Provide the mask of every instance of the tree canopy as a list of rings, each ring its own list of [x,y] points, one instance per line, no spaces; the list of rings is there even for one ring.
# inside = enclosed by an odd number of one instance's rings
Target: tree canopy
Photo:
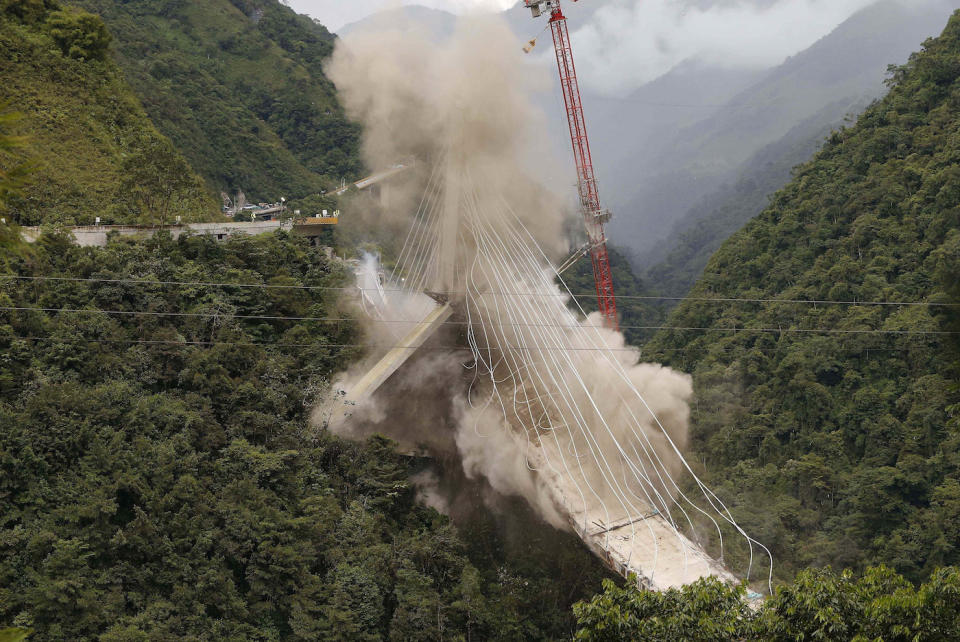
[[[45,27],[64,55],[81,60],[102,60],[107,56],[112,38],[100,17],[85,11],[67,10],[58,10],[50,13],[47,18]]]
[[[960,572],[956,568],[937,570],[919,589],[891,570],[882,567],[868,569],[860,578],[849,571],[837,574],[829,570],[808,570],[800,573],[793,584],[782,586],[766,601],[749,604],[745,586],[730,586],[712,578],[662,593],[640,591],[631,583],[622,588],[607,580],[601,594],[574,607],[579,622],[575,639],[587,642],[614,642],[632,640],[651,642],[723,642],[820,640],[826,642],[909,641],[948,642],[955,639],[960,627]]]

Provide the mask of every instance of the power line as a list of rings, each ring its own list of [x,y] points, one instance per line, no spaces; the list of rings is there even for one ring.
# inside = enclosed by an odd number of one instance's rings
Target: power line
[[[402,288],[358,288],[354,286],[321,286],[242,283],[125,279],[0,275],[0,279],[28,281],[43,281],[147,285],[237,288],[350,292],[354,291],[371,292],[411,292]],[[651,301],[730,303],[829,305],[906,307],[960,307],[960,303],[952,302],[876,301],[795,299],[716,297],[680,297],[649,295],[618,295],[617,299]],[[486,291],[481,295],[506,296],[552,297],[597,298],[597,293],[583,293],[569,294],[565,292],[508,292]],[[447,296],[454,296],[466,294],[460,291],[450,290],[435,292]]]
[[[444,345],[436,346],[422,345],[339,343],[286,343],[281,341],[255,342],[168,340],[122,339],[112,339],[77,337],[75,338],[26,336],[13,339],[25,341],[55,341],[131,345],[204,346],[262,347],[271,346],[282,348],[365,348],[444,351],[449,352],[472,352],[471,348],[466,346]],[[602,348],[592,347],[576,348],[541,346],[522,347],[514,346],[501,347],[483,346],[480,351],[509,352],[507,351],[524,352],[635,352],[644,353],[638,348],[633,347],[617,348]],[[884,348],[870,348],[863,351],[899,351],[902,349]],[[686,352],[686,349],[665,349],[670,352]]]
[[[339,343],[333,344],[316,342],[312,343],[285,343],[280,341],[266,342],[195,341],[112,339],[89,338],[77,337],[75,341],[91,343],[132,344],[186,346],[226,346],[249,347],[275,346],[285,348],[365,348],[423,350],[435,350],[457,352],[470,352],[471,348],[463,346],[392,345],[386,344]],[[637,348],[561,348],[541,346],[527,347],[484,347],[483,350],[504,351],[573,351],[578,352],[591,351],[634,352]],[[43,337],[17,337],[17,339],[28,341],[67,341],[71,340],[53,336]]]
[[[272,345],[280,347],[339,347],[321,343],[306,344],[264,343],[204,342],[182,343],[170,342],[175,345],[240,346],[247,346],[254,345],[259,346]],[[653,358],[654,362],[662,355],[684,355],[704,352],[685,347],[683,348],[667,348],[654,351],[652,355],[644,355],[642,350],[638,358],[643,359]],[[907,348],[885,347],[872,347],[860,350],[860,354],[905,352]],[[17,337],[16,340],[33,341],[49,341],[58,340],[58,337]],[[24,390],[29,386],[24,385],[0,389],[0,395]],[[766,355],[773,355],[777,350],[759,348],[755,346],[750,349],[750,353],[759,352]],[[82,339],[87,343],[120,343],[120,341],[89,339]],[[422,346],[418,349],[437,350],[446,350],[446,348],[438,347]],[[735,347],[727,345],[720,348],[726,353]],[[468,349],[458,347],[449,351],[467,351]],[[350,344],[346,347],[368,347],[358,344]],[[133,340],[122,342],[133,344]],[[850,351],[847,356],[855,356]],[[741,355],[743,350],[736,348]],[[340,344],[341,348],[346,344]]]
[[[424,321],[417,321],[394,319],[365,319],[346,317],[323,317],[264,315],[242,315],[227,313],[199,313],[62,308],[22,307],[0,307],[0,311],[61,313],[102,314],[126,316],[134,316],[217,319],[226,318],[256,320],[336,322],[360,322],[414,325],[423,325]],[[784,334],[800,333],[805,334],[866,334],[924,336],[945,336],[960,335],[960,332],[950,331],[916,330],[848,330],[833,328],[815,328],[811,329],[793,328],[708,327],[684,326],[637,326],[621,326],[621,329],[714,332],[750,332]],[[498,324],[505,327],[553,328],[579,329],[605,328],[605,326],[571,324],[562,324],[502,322]],[[466,326],[471,325],[470,321],[445,321],[434,324]]]
[[[224,287],[270,289],[315,290],[322,291],[348,291],[358,289],[354,287],[315,286],[299,285],[289,285],[254,283],[235,283],[192,281],[149,280],[137,279],[117,279],[66,277],[31,276],[9,275],[0,275],[0,279],[28,281],[42,281],[67,282],[124,284],[141,285],[167,285],[205,287]]]

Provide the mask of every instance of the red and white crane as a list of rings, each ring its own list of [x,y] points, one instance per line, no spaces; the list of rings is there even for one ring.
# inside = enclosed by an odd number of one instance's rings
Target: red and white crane
[[[584,219],[593,269],[599,309],[609,328],[618,329],[616,303],[604,226],[611,216],[610,212],[601,206],[597,182],[595,174],[566,17],[562,11],[559,0],[525,0],[526,6],[531,9],[534,19],[549,13],[549,25],[551,29],[578,177],[578,187],[581,209]]]

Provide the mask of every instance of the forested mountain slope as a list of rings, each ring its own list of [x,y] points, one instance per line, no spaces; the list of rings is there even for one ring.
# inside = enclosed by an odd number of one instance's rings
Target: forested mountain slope
[[[960,223],[960,13],[956,13],[940,38],[932,40],[892,77],[890,94],[867,110],[855,125],[832,135],[824,147],[758,217],[727,241],[711,260],[692,298],[783,299],[783,303],[686,301],[669,318],[673,327],[706,329],[662,332],[646,348],[667,363],[695,375],[693,444],[708,479],[752,535],[772,548],[780,575],[787,576],[800,567],[829,564],[856,567],[883,562],[914,580],[927,577],[936,566],[960,562],[960,428],[957,410],[958,357],[950,336],[935,334],[950,329],[957,310],[922,304],[956,301]],[[801,300],[844,302],[908,302],[922,305],[814,304],[789,302]]]
[[[409,477],[421,463],[399,456],[385,439],[350,444],[308,425],[309,410],[326,381],[356,355],[359,328],[336,300],[347,278],[342,266],[294,235],[276,234],[218,242],[204,237],[172,239],[162,234],[145,243],[117,242],[103,249],[73,247],[65,236],[46,236],[26,258],[10,258],[0,277],[0,435],[0,630],[9,625],[33,627],[38,640],[192,640],[569,639],[574,625],[570,604],[598,589],[605,570],[574,536],[537,524],[510,540],[489,519],[470,524],[470,538],[462,538],[446,518],[419,503]],[[282,317],[345,317],[346,321],[286,320]],[[212,286],[213,282],[243,284],[248,287]]]
[[[110,36],[99,17],[66,9],[55,1],[6,0],[0,4],[0,108],[21,117],[9,126],[24,139],[17,149],[0,150],[0,170],[8,170],[31,158],[36,167],[27,186],[16,198],[10,198],[7,216],[27,225],[44,222],[93,223],[95,215],[105,220],[153,222],[164,212],[171,218],[178,214],[189,220],[214,215],[216,206],[200,180],[167,139],[156,130],[108,54]]]
[[[215,192],[244,190],[251,201],[301,198],[318,192],[343,177],[355,177],[360,172],[358,127],[345,119],[330,81],[323,75],[321,65],[332,50],[334,38],[326,29],[275,0],[140,0],[132,3],[119,0],[74,0],[75,4],[102,16],[114,37],[115,57],[158,129],[168,136]]]

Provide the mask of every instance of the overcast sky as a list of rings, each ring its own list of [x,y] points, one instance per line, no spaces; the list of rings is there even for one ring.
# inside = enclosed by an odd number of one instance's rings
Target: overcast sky
[[[517,0],[287,0],[286,3],[297,11],[314,17],[330,30],[336,32],[340,27],[374,13],[380,9],[394,7],[398,5],[421,5],[456,12],[472,9],[504,10],[513,6]]]
[[[658,77],[683,61],[698,60],[730,67],[768,68],[809,47],[854,13],[879,0],[583,0],[597,9],[587,24],[570,26],[575,33],[578,64],[583,82],[595,90],[609,94],[624,94]],[[384,8],[405,4],[419,4],[458,12],[479,8],[502,10],[515,5],[517,0],[287,0],[296,11],[313,16],[333,31]],[[928,0],[898,0],[909,5],[923,3]]]
[[[601,8],[588,24],[575,30],[578,64],[595,87],[607,93],[618,93],[631,90],[656,78],[684,60],[694,59],[733,68],[767,68],[781,63],[788,57],[808,48],[857,11],[878,1],[876,0],[602,0]],[[922,3],[926,0],[901,0],[907,3]]]

